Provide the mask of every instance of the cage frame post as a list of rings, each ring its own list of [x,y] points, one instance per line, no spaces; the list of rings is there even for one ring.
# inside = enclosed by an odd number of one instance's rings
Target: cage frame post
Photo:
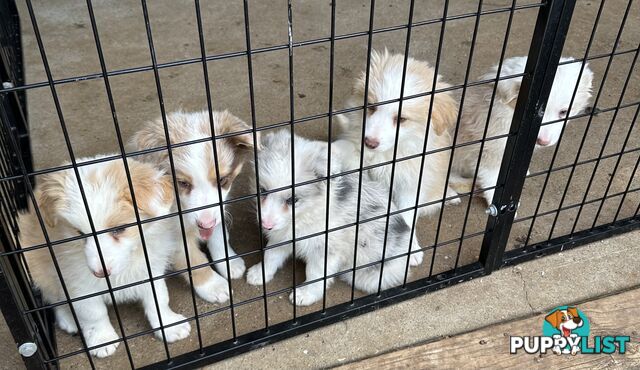
[[[32,289],[25,271],[22,267],[21,256],[17,254],[0,258],[0,310],[16,346],[16,352],[21,344],[31,341],[37,345],[37,353],[28,357],[21,356],[25,366],[29,369],[46,368],[45,359],[56,357],[56,339],[53,333],[53,320],[50,310],[33,316],[24,314],[22,307],[28,306],[35,307],[38,303],[39,297]],[[29,173],[33,171],[26,107],[26,91],[17,90],[11,93],[0,94],[0,136],[5,130],[6,140],[15,142],[20,149],[20,153],[5,153],[9,158],[4,169],[18,174],[21,161]],[[15,86],[25,85],[24,66],[20,28],[20,20],[15,1],[11,0],[0,3],[0,9],[8,21],[3,25],[13,33],[6,35],[9,45],[3,45],[3,51],[0,55],[0,83]],[[24,179],[15,179],[13,191],[3,183],[2,197],[8,197],[0,202],[8,207],[7,211],[19,211],[27,208],[28,198]],[[0,252],[19,249],[11,235],[15,235],[17,225],[10,225],[3,223],[0,226]]]
[[[492,204],[497,210],[497,214],[489,216],[480,252],[479,261],[484,267],[486,273],[490,273],[501,266],[531,159],[534,151],[537,136],[562,52],[575,6],[576,0],[549,0],[539,11],[535,26],[525,69],[508,137]],[[496,82],[500,76],[496,76]]]

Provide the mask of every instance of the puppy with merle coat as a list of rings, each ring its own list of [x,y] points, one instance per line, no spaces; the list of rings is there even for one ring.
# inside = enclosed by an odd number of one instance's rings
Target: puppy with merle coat
[[[328,244],[325,262],[325,234],[304,238],[325,230],[327,203],[327,181],[322,179],[327,176],[328,143],[309,140],[298,136],[294,136],[294,167],[296,184],[319,180],[295,187],[295,194],[291,188],[292,170],[291,136],[289,131],[283,130],[264,137],[258,159],[258,168],[261,196],[261,225],[268,239],[268,246],[293,240],[293,215],[295,211],[295,232],[296,242],[296,256],[306,263],[306,280],[303,286],[296,288],[295,302],[293,292],[289,298],[295,305],[310,305],[322,298],[326,264],[326,276],[334,276],[342,271],[340,278],[351,284],[354,258],[357,266],[372,265],[356,269],[354,287],[368,293],[377,292],[381,271],[381,260],[385,260],[380,288],[385,289],[402,284],[404,277],[410,238],[410,228],[401,215],[390,216],[386,247],[383,252],[385,218],[380,216],[386,214],[388,191],[382,185],[363,177],[361,190],[360,221],[357,242],[355,237],[356,226],[342,227],[355,222],[358,196],[358,173],[341,176],[329,180],[329,229],[340,228],[328,233]],[[266,249],[263,262],[255,265],[248,270],[247,281],[253,285],[263,285],[263,268],[266,282],[271,281],[276,273],[293,252],[292,243]],[[418,265],[422,260],[424,252],[418,251],[410,255],[410,265]],[[339,173],[341,165],[339,155],[332,155],[332,174]],[[327,287],[332,283],[333,278],[328,278]],[[413,248],[418,248],[414,238]]]

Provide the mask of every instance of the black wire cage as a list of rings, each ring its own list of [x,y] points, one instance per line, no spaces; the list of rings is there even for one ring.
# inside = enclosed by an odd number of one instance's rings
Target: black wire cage
[[[638,67],[640,6],[634,1],[575,1],[565,0],[484,2],[480,1],[339,1],[313,2],[285,0],[268,4],[246,0],[235,2],[135,2],[107,3],[70,1],[58,9],[42,1],[0,1],[0,151],[2,312],[27,367],[197,367],[364,312],[491,273],[497,269],[635,229],[640,224],[637,170],[640,159],[640,137],[635,125],[640,107]],[[190,209],[180,208],[179,191],[176,211],[145,221],[137,214],[133,223],[56,240],[47,237],[47,226],[35,197],[39,177],[70,169],[76,177],[84,166],[166,151],[175,190],[179,185],[171,153],[181,147],[207,142],[215,145],[225,139],[249,134],[256,148],[261,136],[280,128],[304,136],[327,140],[334,137],[336,116],[392,104],[442,94],[453,94],[460,105],[450,147],[422,152],[412,158],[399,158],[395,149],[389,162],[363,167],[348,171],[326,174],[305,183],[292,180],[284,189],[261,190],[257,174],[260,158],[256,149],[228,199]],[[114,231],[168,218],[180,219],[182,248],[187,249],[183,219],[192,211],[224,206],[234,218],[223,244],[243,245],[236,255],[210,256],[207,263],[187,267],[148,277],[129,286],[111,287],[107,290],[76,297],[57,302],[46,302],[34,287],[25,254],[47,248],[56,262],[56,246]],[[410,273],[408,258],[401,285],[366,295],[344,282],[327,287],[328,278],[357,273],[365,265],[328,275],[326,258],[322,278],[303,282],[304,267],[292,262],[273,283],[251,288],[243,278],[227,281],[231,294],[227,303],[208,304],[174,277],[200,270],[223,263],[227,270],[235,258],[259,263],[269,249],[292,243],[295,261],[297,244],[314,237],[322,237],[326,257],[330,233],[372,222],[384,219],[385,236],[395,215],[441,203],[439,213],[418,219],[415,211],[409,233],[418,236],[419,250],[409,245],[403,256],[424,252],[424,262]],[[419,180],[430,155],[446,150],[453,157],[461,148],[477,145],[481,154],[487,142],[506,141],[496,187],[480,188],[476,182],[480,157],[469,190],[450,197],[443,188],[441,199],[395,210],[389,196],[384,214],[366,220],[360,213],[362,177],[375,167],[390,166],[392,183],[396,164],[415,157],[421,160]],[[261,197],[274,191],[295,190],[317,182],[327,182],[327,203],[332,180],[351,175],[358,177],[356,219],[352,224],[330,227],[327,206],[324,231],[273,244],[266,243],[256,220],[261,218]],[[186,317],[183,321],[151,328],[138,323],[142,313],[118,302],[110,306],[119,340],[88,347],[83,335],[70,336],[55,328],[54,307],[69,306],[76,325],[80,327],[73,304],[99,296],[115,301],[117,291],[167,278],[173,307]],[[344,105],[359,70],[368,90],[372,50],[384,48],[428,61],[452,85],[414,95],[386,101],[369,102],[369,93],[358,107]],[[493,137],[487,134],[491,109],[481,139],[468,143],[458,139],[461,116],[468,91],[479,86],[490,86],[489,107],[495,102],[497,82],[517,78],[522,80],[509,132]],[[182,142],[170,142],[166,115],[180,107],[206,109],[214,133],[213,111],[228,107],[249,123],[250,129]],[[542,123],[558,66],[578,64],[581,77],[588,63],[593,72],[593,98],[587,111]],[[161,116],[167,145],[149,150],[127,151],[124,144],[141,122]],[[34,227],[43,231],[46,241],[40,245],[20,246],[17,214],[26,209],[37,210]],[[313,282],[323,282],[323,298],[309,307],[294,306],[284,297]],[[540,127],[564,122],[558,144],[534,153]],[[188,340],[167,344],[165,329],[184,322],[193,326]],[[528,56],[523,73],[500,74],[505,58],[518,55]],[[90,351],[113,342],[122,344],[110,358],[96,359]],[[494,189],[492,204],[487,208],[478,195]],[[83,162],[76,158],[106,152],[118,153]],[[496,64],[498,73],[490,79],[477,77]],[[385,257],[386,237],[381,260],[369,264],[384,267],[383,262],[400,256]],[[337,159],[328,146],[327,169]],[[579,87],[567,86],[572,93],[569,113]],[[426,108],[429,127],[435,98]],[[452,178],[452,161],[448,161],[446,180]],[[81,194],[85,210],[92,220],[85,194]],[[162,332],[162,340],[153,340],[153,332]],[[400,146],[397,124],[394,148]],[[402,76],[408,71],[405,57]],[[446,205],[458,198],[460,205]],[[369,115],[362,114],[364,128]],[[130,172],[126,176],[133,193]]]

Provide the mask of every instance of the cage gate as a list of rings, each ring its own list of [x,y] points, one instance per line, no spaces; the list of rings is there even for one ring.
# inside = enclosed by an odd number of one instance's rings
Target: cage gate
[[[142,0],[137,11],[144,25],[140,32],[150,63],[113,69],[108,53],[109,35],[99,21],[105,10],[86,0],[86,23],[74,23],[78,29],[86,29],[97,57],[97,71],[58,78],[45,31],[49,24],[38,24],[45,4],[7,1],[0,3],[0,78],[0,174],[1,252],[0,307],[17,346],[34,343],[38,350],[23,357],[28,368],[65,367],[68,360],[93,368],[104,366],[128,366],[132,368],[197,367],[378,308],[488,274],[500,268],[638,228],[640,203],[634,179],[640,158],[635,125],[640,105],[628,88],[635,77],[639,33],[631,36],[631,49],[625,25],[640,9],[630,0],[616,10],[625,12],[616,19],[604,1],[597,3],[590,33],[576,60],[561,59],[577,42],[571,35],[573,13],[584,10],[573,0],[549,0],[538,2],[505,1],[505,5],[490,6],[479,0],[473,11],[460,11],[457,4],[445,0],[435,16],[424,16],[419,1],[407,0],[403,23],[376,27],[382,1],[366,1],[366,30],[339,32],[341,14],[348,14],[348,2],[332,1],[327,7],[328,36],[298,38],[296,3],[289,0],[279,9],[286,42],[267,45],[252,28],[257,26],[249,0],[238,2],[238,32],[244,32],[241,51],[211,54],[207,41],[208,9],[197,0],[187,9],[195,19],[195,57],[165,61],[159,53],[163,41],[154,22],[154,4]],[[182,209],[172,152],[189,145],[212,143],[216,174],[220,173],[216,145],[239,135],[251,134],[252,145],[271,130],[289,128],[293,144],[295,132],[305,132],[305,125],[326,125],[326,137],[332,138],[338,116],[398,102],[401,113],[404,101],[429,96],[428,123],[438,94],[456,93],[460,104],[450,146],[431,152],[425,150],[411,158],[397,158],[400,124],[396,128],[392,161],[365,167],[362,153],[356,170],[321,175],[315,180],[297,183],[293,172],[290,187],[293,200],[301,187],[324,181],[327,185],[324,232],[297,236],[293,209],[293,237],[280,245],[292,244],[294,259],[297,244],[315,237],[324,237],[324,276],[317,281],[297,283],[301,273],[294,262],[286,282],[249,291],[244,280],[229,282],[229,302],[212,308],[199,301],[193,288],[170,287],[183,292],[171,301],[178,302],[192,328],[192,347],[169,344],[164,330],[176,323],[141,329],[126,319],[136,313],[114,303],[119,358],[113,364],[93,357],[82,334],[72,338],[55,330],[54,308],[68,305],[75,323],[80,326],[72,302],[104,295],[114,299],[121,286],[83,297],[70,297],[61,278],[66,300],[46,303],[33,285],[24,255],[45,247],[53,254],[57,245],[110,231],[92,229],[90,234],[49,241],[41,215],[37,217],[47,242],[37,246],[19,246],[18,211],[38,207],[34,193],[40,176],[65,170],[77,171],[84,166],[154,153],[158,149],[129,152],[124,149],[121,78],[132,78],[149,72],[153,92],[148,102],[158,106],[166,137],[166,149],[178,208],[176,212],[155,218],[179,218],[186,251],[185,218],[195,209]],[[397,100],[371,102],[368,93],[357,107],[343,108],[337,103],[341,50],[353,40],[365,41],[364,87],[368,91],[374,38],[401,31],[400,53],[412,55],[422,30],[431,28],[436,45],[426,56],[437,74],[447,70],[447,26],[466,20],[472,23],[468,53],[458,57],[466,64],[461,83],[438,89],[435,81],[428,92],[406,97],[403,87]],[[357,239],[360,225],[384,219],[384,257],[392,217],[415,209],[409,235],[416,236],[417,210],[432,204],[442,204],[438,215],[430,217],[433,225],[429,243],[420,245],[426,261],[417,278],[410,278],[408,257],[402,285],[381,290],[382,271],[377,294],[360,294],[351,286],[333,295],[328,294],[328,280],[347,274],[354,280],[360,265],[332,275],[327,274],[328,235],[354,226]],[[477,144],[480,150],[469,191],[442,198],[421,204],[417,195],[414,207],[393,210],[391,194],[384,215],[366,220],[360,213],[363,173],[381,166],[391,166],[391,190],[397,163],[417,158],[421,163],[418,184],[422,181],[426,158],[443,150],[451,153],[446,178],[450,179],[455,152]],[[175,143],[168,138],[167,119],[171,90],[164,73],[180,67],[196,68],[213,133],[217,79],[225,80],[216,64],[229,61],[246,67],[248,131],[211,135],[207,138]],[[84,83],[98,83],[108,102],[108,122],[116,129],[118,154],[77,164],[59,89],[72,89]],[[495,137],[487,136],[491,107],[480,141],[459,142],[459,128],[464,103],[475,87],[490,86],[489,107],[493,105],[499,83],[521,77],[509,133]],[[46,90],[53,100],[58,123],[61,129],[71,165],[41,167],[32,158],[33,114],[27,115],[27,94]],[[605,72],[595,75],[595,99],[589,112],[570,113],[580,85],[572,86],[571,102],[565,116],[543,122],[559,67],[580,64],[578,77],[586,73],[586,61]],[[300,109],[297,68],[301,68],[297,58],[316,46],[326,51],[328,99],[319,114]],[[288,119],[269,124],[260,123],[259,71],[263,59],[280,54],[287,82],[274,78],[269,84],[286,90]],[[356,220],[352,224],[330,227],[328,205],[332,183],[348,175],[358,176]],[[192,286],[192,271],[223,265],[229,275],[232,260],[246,258],[262,261],[266,251],[280,246],[265,244],[259,225],[254,248],[230,256],[227,237],[223,235],[224,258],[209,257],[208,263],[193,266],[187,258],[187,269],[152,276],[131,286],[146,284],[187,273]],[[507,18],[496,56],[497,72],[491,79],[474,79],[474,59],[482,58],[482,21],[498,14]],[[496,186],[481,188],[477,182],[484,144],[499,140],[506,142]],[[244,202],[255,202],[260,221],[262,196],[275,191],[261,189],[258,176],[259,154],[255,149],[249,171],[255,172],[248,193],[197,208],[238,206]],[[25,80],[20,22],[33,33],[31,43],[47,81]],[[558,143],[547,150],[551,160],[533,160],[540,128],[559,123],[563,124]],[[298,287],[323,282],[323,298],[311,308],[299,308],[281,297],[292,293],[294,301]],[[500,74],[514,41],[526,44],[527,64],[521,73]],[[607,52],[597,53],[598,24],[611,21],[617,33]],[[535,24],[527,30],[532,39],[512,41],[520,35],[512,29],[522,26],[513,20],[522,14],[535,14]],[[608,77],[621,87],[613,107],[607,104]],[[495,189],[491,205],[486,209],[470,199]],[[443,226],[453,217],[458,235],[447,240]],[[451,217],[445,203],[456,199],[463,200]],[[140,353],[152,348],[160,356],[141,360]],[[337,160],[328,143],[327,170]],[[361,152],[368,114],[362,114]],[[162,339],[151,343],[147,338],[160,330]],[[142,230],[143,221],[137,212],[134,226]],[[408,60],[404,57],[402,87],[405,81]],[[127,168],[127,181],[133,194],[133,185]],[[415,253],[410,244],[404,257]],[[230,234],[242,227],[235,223]],[[160,311],[154,289],[155,308]],[[92,218],[83,192],[84,205]],[[251,47],[257,37],[260,47]],[[601,173],[613,168],[607,177]],[[478,248],[469,247],[475,239]]]

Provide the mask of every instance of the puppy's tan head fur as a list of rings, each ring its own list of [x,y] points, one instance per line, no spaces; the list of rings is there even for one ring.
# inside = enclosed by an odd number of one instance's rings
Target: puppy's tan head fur
[[[166,120],[171,144],[178,144],[171,150],[177,184],[180,194],[180,204],[184,210],[201,209],[186,213],[192,225],[197,226],[201,240],[207,240],[212,234],[212,230],[222,219],[219,204],[226,199],[234,180],[239,174],[254,146],[254,138],[251,127],[237,117],[226,111],[212,113],[216,139],[216,157],[213,151],[210,116],[207,111],[193,113],[175,112],[167,115]],[[165,132],[162,119],[145,124],[133,138],[131,144],[134,150],[150,149],[166,146]],[[146,158],[167,171],[171,171],[168,151],[163,149]],[[259,143],[259,133],[255,133],[255,142]]]
[[[97,230],[115,227],[135,221],[133,198],[135,198],[141,218],[156,217],[169,209],[173,200],[171,188],[170,177],[152,165],[129,159],[128,163],[134,195],[132,196],[122,159],[79,167],[81,181],[94,224]],[[61,218],[79,229],[85,229],[78,226],[88,222],[88,218],[79,216],[86,215],[84,203],[74,171],[67,170],[44,175],[40,179],[35,194],[43,219],[50,228],[58,227]]]
[[[407,62],[406,69],[401,117],[398,117],[399,103],[395,102],[369,107],[367,111],[367,137],[375,142],[379,142],[379,150],[386,150],[392,147],[397,122],[399,121],[401,136],[403,131],[410,132],[412,136],[422,131],[424,136],[425,127],[428,121],[427,116],[429,112],[432,96],[434,100],[431,112],[430,124],[436,135],[443,135],[457,122],[458,104],[448,92],[437,93],[433,95],[414,96],[431,92],[436,78],[436,90],[451,86],[440,80],[440,76],[435,76],[435,71],[428,63],[411,58]],[[401,93],[403,72],[405,56],[401,54],[391,54],[386,48],[383,52],[372,51],[371,58],[367,102],[370,104],[381,103],[400,99]],[[355,105],[361,105],[364,101],[366,74],[364,71],[355,84],[351,101]]]
[[[172,149],[176,170],[176,176],[188,179],[187,169],[183,167],[188,167],[191,155],[188,150],[189,146],[201,150],[210,169],[209,178],[216,183],[215,165],[211,141],[202,139],[211,138],[211,128],[209,116],[207,111],[193,113],[175,112],[167,115],[167,125],[170,139],[172,144],[178,144],[197,140],[197,143],[177,147]],[[220,170],[221,186],[228,184],[239,174],[246,159],[254,145],[253,134],[249,133],[237,134],[241,132],[251,131],[251,127],[237,117],[225,110],[221,112],[213,112],[213,124],[215,131],[215,136],[225,136],[216,140],[218,163]],[[144,125],[133,137],[130,143],[131,150],[140,150],[158,148],[167,146],[163,123],[161,118]],[[162,150],[144,156],[164,169],[169,172],[170,168],[168,150]],[[256,132],[256,144],[260,145],[260,133]]]

